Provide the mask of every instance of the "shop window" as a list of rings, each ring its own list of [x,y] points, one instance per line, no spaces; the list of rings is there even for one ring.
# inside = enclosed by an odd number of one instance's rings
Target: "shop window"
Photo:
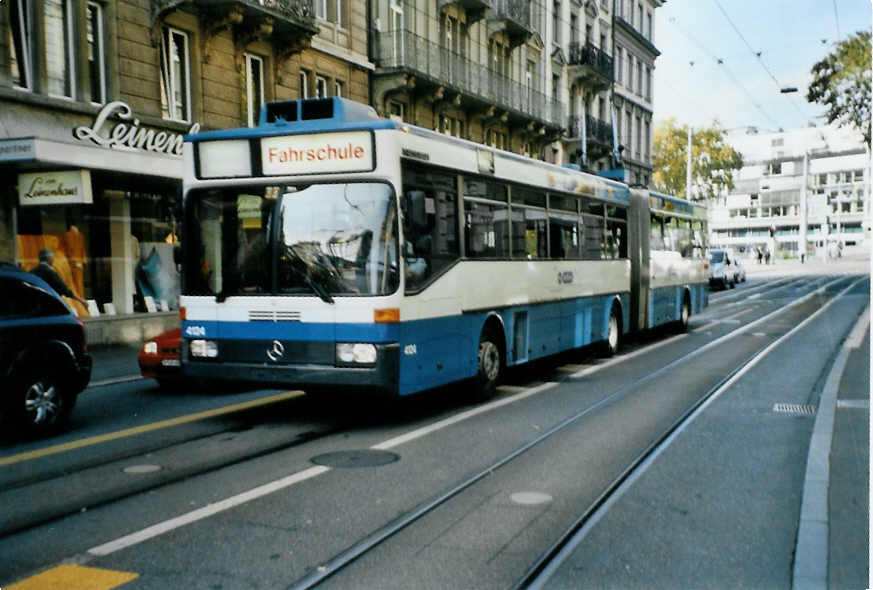
[[[105,66],[106,62],[104,28],[104,15],[102,5],[94,2],[88,2],[86,12],[87,17],[86,30],[88,49],[89,85],[91,102],[98,104],[106,103],[106,77]]]
[[[315,81],[315,98],[323,98],[327,97],[328,80],[325,77],[317,75]]]
[[[20,89],[33,90],[33,79],[31,58],[33,53],[31,23],[31,3],[27,0],[11,0],[9,7],[10,26],[7,33],[7,43],[10,53],[10,73],[14,86]]]
[[[261,106],[264,102],[263,65],[263,58],[252,54],[245,53],[246,83],[246,103],[247,123],[249,127],[253,127],[257,125],[259,120],[259,114]]]
[[[45,0],[43,11],[43,23],[45,31],[45,50],[46,62],[47,90],[50,95],[59,97],[72,98],[74,94],[74,55],[73,46],[71,0]]]
[[[161,50],[161,89],[162,113],[164,118],[181,121],[189,121],[191,117],[190,98],[189,46],[187,33],[171,27],[165,27],[163,31]]]

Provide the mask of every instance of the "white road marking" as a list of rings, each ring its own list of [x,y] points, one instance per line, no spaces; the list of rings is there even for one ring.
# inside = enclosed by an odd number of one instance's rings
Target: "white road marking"
[[[105,556],[161,535],[165,533],[265,496],[328,472],[330,467],[316,466],[255,488],[199,509],[181,515],[87,550],[86,555],[93,557]],[[521,400],[557,386],[558,382],[547,382],[509,397],[497,400],[396,437],[390,439],[369,448],[376,450],[387,450],[427,435],[477,415]],[[680,334],[652,346],[645,347],[628,355],[618,356],[607,362],[574,373],[573,378],[589,374],[672,342],[688,334]],[[733,332],[723,336],[697,350],[698,354],[735,335],[743,332],[773,315],[786,310],[824,289],[826,286]],[[832,300],[815,314],[797,326],[790,334],[804,326],[809,319],[828,307]],[[740,370],[724,387],[730,385],[744,372]],[[763,355],[783,339],[779,339],[766,348]]]

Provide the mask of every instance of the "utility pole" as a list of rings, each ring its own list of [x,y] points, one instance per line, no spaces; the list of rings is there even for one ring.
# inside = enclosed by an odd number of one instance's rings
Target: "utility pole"
[[[691,200],[692,163],[692,127],[689,123],[688,130],[687,161],[686,162],[686,187],[685,196],[686,200]]]
[[[809,155],[805,150],[803,159],[801,189],[800,187],[800,208],[799,255],[802,264],[805,260],[807,253],[808,209],[808,197],[807,193],[809,160]]]

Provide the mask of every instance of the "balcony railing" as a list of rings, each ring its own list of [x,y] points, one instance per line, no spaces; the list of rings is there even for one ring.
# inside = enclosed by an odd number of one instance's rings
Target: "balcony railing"
[[[569,64],[572,66],[586,66],[611,82],[613,81],[614,61],[612,57],[601,49],[589,42],[582,44],[578,42],[571,42],[569,48]]]
[[[470,24],[479,20],[483,17],[488,10],[492,8],[492,0],[438,0],[438,8],[441,9],[445,6],[457,4],[464,7],[466,14],[466,22]]]
[[[589,115],[585,115],[586,129],[586,137],[588,141],[593,141],[607,145],[612,145],[612,129],[610,124],[598,118]],[[581,115],[573,115],[568,118],[566,137],[576,139],[580,137]]]
[[[193,0],[194,4],[203,7],[207,7],[211,9],[223,6],[237,5],[249,10],[262,11],[268,15],[280,18],[295,24],[302,25],[309,28],[314,28],[316,23],[314,0]],[[185,2],[187,0],[151,0],[153,16],[158,16],[171,9]]]
[[[377,74],[389,71],[407,71],[419,78],[429,79],[433,83],[456,91],[502,110],[511,111],[522,117],[539,121],[556,128],[563,125],[561,103],[532,88],[495,72],[461,55],[406,30],[398,30],[379,34],[374,37]]]
[[[515,47],[527,41],[535,32],[535,19],[532,13],[538,5],[530,0],[494,0],[493,8],[487,13],[489,37],[498,31],[505,31],[510,41],[510,45]]]

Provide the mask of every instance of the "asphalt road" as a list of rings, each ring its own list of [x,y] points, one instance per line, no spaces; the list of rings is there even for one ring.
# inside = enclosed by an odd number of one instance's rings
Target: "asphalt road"
[[[837,352],[869,304],[870,285],[865,266],[824,266],[781,273],[751,272],[747,284],[711,296],[710,308],[692,319],[688,334],[654,333],[628,344],[617,358],[606,361],[585,350],[511,373],[494,401],[478,405],[467,404],[464,384],[386,406],[361,400],[322,400],[280,390],[160,392],[147,380],[90,389],[81,397],[72,430],[48,441],[4,441],[0,449],[0,587],[61,577],[105,589],[125,579],[124,588],[288,588],[313,582],[332,588],[511,588],[568,532],[570,540],[541,585],[551,588],[790,588],[809,443],[819,395]],[[850,556],[856,543],[848,543],[833,587],[859,579],[857,559]],[[858,361],[849,364],[848,387],[869,387]],[[856,498],[860,484],[844,478],[853,488],[840,492]]]

